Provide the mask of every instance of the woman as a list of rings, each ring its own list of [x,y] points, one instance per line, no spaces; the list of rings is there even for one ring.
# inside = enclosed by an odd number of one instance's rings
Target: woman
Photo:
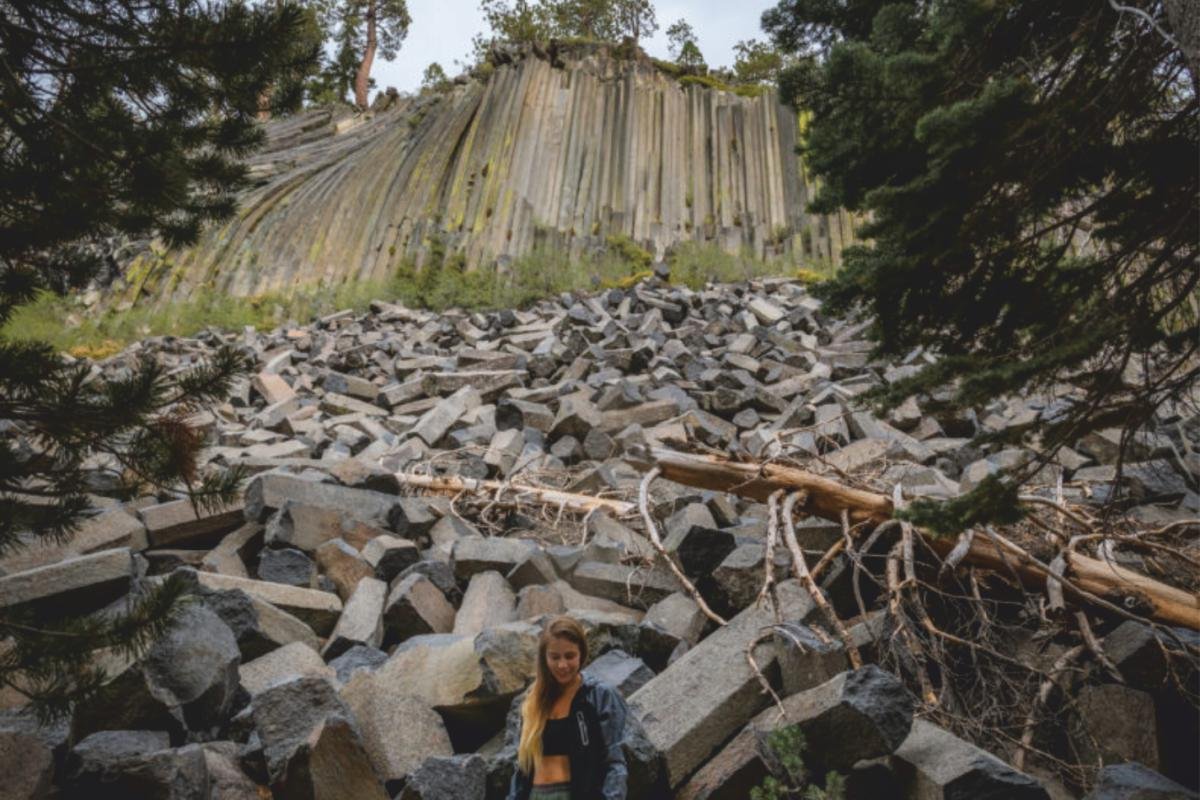
[[[539,638],[535,679],[521,707],[521,726],[516,767],[507,800],[625,800],[627,772],[622,746],[627,708],[618,691],[580,672],[589,655],[583,627],[571,617],[561,616],[550,621]]]

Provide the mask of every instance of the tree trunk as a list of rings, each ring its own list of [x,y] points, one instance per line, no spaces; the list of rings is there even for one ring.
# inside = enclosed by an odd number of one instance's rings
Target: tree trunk
[[[365,111],[368,106],[368,97],[370,73],[377,45],[376,28],[376,15],[377,3],[372,1],[368,7],[366,18],[367,27],[366,46],[363,58],[356,76],[355,85],[356,104],[360,109]]]
[[[841,485],[826,478],[800,470],[779,465],[732,462],[719,457],[679,452],[652,446],[644,461],[659,468],[664,478],[686,485],[729,492],[764,502],[776,490],[808,492],[802,508],[803,512],[838,522],[843,510],[847,510],[851,523],[863,522],[873,526],[892,518],[892,503],[887,497]],[[1082,591],[1118,604],[1128,601],[1150,609],[1147,615],[1160,622],[1200,630],[1200,598],[1125,568],[1074,552],[1066,555],[1067,569],[1064,576]],[[1000,549],[987,535],[976,535],[961,563],[1017,575],[1026,586],[1042,591],[1049,576],[1046,569],[1021,552]],[[955,547],[955,540],[925,536],[927,544],[943,558]],[[1083,604],[1090,598],[1078,595],[1071,587],[1063,586],[1064,594]]]

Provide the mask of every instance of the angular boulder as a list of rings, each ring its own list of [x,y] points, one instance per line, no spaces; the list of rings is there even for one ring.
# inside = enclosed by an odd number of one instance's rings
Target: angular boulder
[[[907,796],[931,800],[1049,800],[1049,795],[1037,780],[1015,769],[989,753],[936,726],[916,719],[908,736],[889,760]]]
[[[322,678],[304,677],[273,686],[254,698],[252,706],[253,721],[262,747],[268,777],[274,798],[282,800],[389,800],[375,772],[350,712],[337,696],[331,684]]]
[[[151,729],[169,731],[176,743],[181,742],[186,731],[207,733],[223,724],[231,709],[237,689],[240,654],[234,634],[219,617],[203,605],[196,603],[183,606],[168,631],[154,643],[139,662],[131,662],[116,654],[108,655],[106,690],[78,707],[73,720],[76,738],[98,731]]]

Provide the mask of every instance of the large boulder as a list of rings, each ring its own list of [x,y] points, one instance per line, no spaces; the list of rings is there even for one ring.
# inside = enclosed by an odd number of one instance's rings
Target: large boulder
[[[673,790],[770,701],[745,657],[745,651],[760,635],[761,630],[776,622],[775,615],[766,610],[750,607],[698,644],[630,697],[631,713],[641,722],[648,740],[663,757],[669,784]],[[792,580],[778,585],[781,609],[785,619],[800,620],[812,613],[813,605],[806,592]],[[778,675],[773,649],[769,644],[761,643],[753,649],[756,661],[769,679]]]
[[[354,714],[364,745],[377,773],[389,786],[404,779],[431,756],[451,756],[454,751],[443,720],[432,708],[420,700],[397,691],[395,685],[375,680],[372,672],[360,671],[354,675],[340,693],[341,699]]]
[[[312,628],[294,616],[255,596],[238,589],[209,589],[199,582],[196,572],[190,569],[176,570],[175,576],[184,580],[200,602],[220,617],[229,627],[236,639],[243,663],[259,657],[279,647],[295,642],[302,642],[315,650],[319,647],[319,641]]]
[[[244,772],[240,765],[240,747],[237,743],[229,741],[204,743],[202,747],[209,780],[209,800],[262,800],[270,789],[257,783]]]
[[[57,614],[68,612],[83,613],[101,608],[129,591],[131,580],[136,572],[132,552],[127,548],[118,548],[76,557],[0,577],[0,609],[19,609],[36,613],[46,612]]]
[[[392,586],[384,608],[384,645],[389,647],[415,636],[434,633],[450,633],[454,627],[456,612],[441,590],[426,576],[418,572],[412,572],[399,579]]]
[[[1037,780],[1015,769],[989,753],[932,724],[917,719],[913,724],[910,733],[891,758],[893,768],[907,796],[929,800],[1049,800],[1049,795]]]
[[[1094,789],[1084,800],[1198,800],[1200,794],[1172,781],[1140,764],[1131,762],[1107,765],[1099,771]]]
[[[383,613],[388,587],[384,581],[365,577],[359,582],[355,591],[346,603],[342,614],[323,651],[324,659],[334,659],[355,645],[379,646],[383,639]]]
[[[399,796],[399,800],[484,800],[487,779],[485,760],[477,755],[465,755],[429,758],[415,771]]]
[[[15,800],[39,800],[50,795],[56,766],[65,752],[69,735],[69,726],[65,720],[41,725],[34,715],[18,711],[0,712],[0,762],[4,767],[0,772],[0,798],[11,798]]]
[[[438,711],[445,721],[456,751],[474,750],[500,730],[512,697],[524,689],[533,674],[539,628],[531,624],[514,622],[492,628],[478,635],[434,634],[413,637],[398,646],[387,661],[370,676],[371,681],[401,695],[409,696]]]
[[[121,798],[137,798],[141,800],[210,800],[209,778],[203,750],[198,744],[176,749],[170,748],[167,734],[155,731],[110,730],[94,733],[80,741],[72,751],[65,768],[63,796],[69,800],[117,800]]]
[[[176,743],[181,742],[186,731],[205,735],[224,723],[229,714],[237,691],[240,654],[234,634],[218,616],[202,604],[192,603],[184,606],[166,633],[155,642],[140,661],[131,662],[118,654],[109,654],[107,689],[75,710],[74,728],[77,738],[96,731],[151,729],[169,731]]]
[[[654,672],[648,668],[642,659],[632,656],[620,649],[613,649],[593,660],[583,671],[585,675],[589,675],[614,688],[624,696],[629,696],[655,676]]]
[[[350,712],[338,697],[331,684],[323,678],[303,677],[273,686],[255,697],[252,706],[253,720],[261,745],[273,796],[281,800],[389,800],[376,774]]]
[[[202,586],[211,590],[238,590],[277,607],[303,621],[319,636],[328,636],[336,624],[343,609],[343,604],[336,594],[266,581],[253,580],[212,573],[197,573],[197,579]]]
[[[507,580],[497,571],[485,571],[473,574],[455,619],[453,632],[457,634],[474,635],[494,626],[513,621],[516,617],[516,596]]]
[[[239,671],[239,677],[242,688],[252,697],[278,684],[290,681],[300,677],[317,677],[328,679],[335,677],[336,673],[333,667],[325,663],[320,654],[305,643],[296,642],[284,646],[242,665]]]
[[[895,676],[871,664],[857,670],[845,672],[818,686],[785,699],[786,728],[800,730],[806,742],[804,759],[809,767],[845,770],[861,760],[885,756],[894,752],[907,737],[913,722],[914,699]]]

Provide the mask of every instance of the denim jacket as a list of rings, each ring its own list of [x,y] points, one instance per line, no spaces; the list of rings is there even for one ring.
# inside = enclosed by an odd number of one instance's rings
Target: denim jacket
[[[627,708],[624,700],[616,690],[585,674],[582,685],[573,698],[569,714],[581,727],[582,750],[568,755],[571,774],[570,795],[572,800],[625,800],[627,788],[627,770],[622,744],[624,737]],[[506,800],[527,800],[531,794],[533,777],[522,772],[519,767],[514,772]]]

